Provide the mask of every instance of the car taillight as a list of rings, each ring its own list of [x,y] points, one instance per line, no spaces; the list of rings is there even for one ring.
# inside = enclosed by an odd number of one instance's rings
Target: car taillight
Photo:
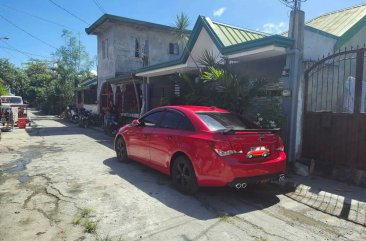
[[[282,140],[280,136],[278,136],[277,143],[277,145],[275,149],[277,151],[283,152],[284,150],[284,145]]]
[[[226,156],[230,155],[243,153],[243,151],[241,145],[238,143],[233,143],[222,141],[224,142],[209,142],[210,145],[216,153],[220,156]]]

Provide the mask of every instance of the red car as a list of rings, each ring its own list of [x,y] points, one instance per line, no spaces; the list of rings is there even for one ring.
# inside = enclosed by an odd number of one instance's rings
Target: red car
[[[286,157],[283,143],[276,130],[259,129],[252,123],[224,109],[214,107],[194,106],[166,106],[151,110],[139,119],[121,128],[115,138],[115,149],[118,160],[124,162],[132,159],[140,162],[171,176],[173,184],[183,193],[195,193],[200,186],[234,186],[238,188],[245,188],[248,183],[259,183],[271,180],[283,180],[286,166]],[[264,147],[268,150],[265,155],[249,158],[248,154],[258,147]]]

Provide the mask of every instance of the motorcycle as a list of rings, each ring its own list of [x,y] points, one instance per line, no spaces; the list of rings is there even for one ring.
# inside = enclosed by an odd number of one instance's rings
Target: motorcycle
[[[115,136],[116,135],[118,131],[121,126],[121,124],[118,120],[118,119],[114,114],[107,122],[105,129],[105,133],[111,136]]]
[[[84,109],[80,111],[79,116],[79,126],[84,128],[88,128],[89,123],[88,119],[91,114],[92,114],[91,111],[89,111]]]
[[[91,126],[101,126],[102,122],[102,121],[98,114],[92,113],[92,112],[88,110],[84,110],[80,113],[79,126],[80,126],[84,128],[88,128]]]
[[[66,114],[65,118],[75,124],[79,122],[80,116],[79,118],[79,113],[78,109],[74,106],[67,106]]]

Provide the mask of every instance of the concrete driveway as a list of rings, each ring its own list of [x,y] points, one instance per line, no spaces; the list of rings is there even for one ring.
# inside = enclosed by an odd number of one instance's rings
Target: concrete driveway
[[[34,125],[25,129],[16,129],[12,132],[4,133],[0,146],[0,240],[178,240],[254,240],[258,241],[273,240],[366,240],[366,225],[348,221],[314,208],[292,197],[277,185],[271,184],[240,191],[228,188],[205,188],[193,196],[183,195],[174,189],[168,177],[135,162],[126,164],[117,162],[113,148],[113,139],[96,130],[86,129],[51,116],[44,116],[34,112]]]

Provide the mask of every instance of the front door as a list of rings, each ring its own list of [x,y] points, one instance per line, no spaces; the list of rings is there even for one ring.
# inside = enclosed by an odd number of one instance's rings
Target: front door
[[[140,119],[141,125],[132,128],[130,132],[126,135],[128,146],[128,154],[130,158],[147,163],[151,162],[150,161],[150,156],[149,152],[150,146],[151,134],[157,129],[159,129],[158,124],[160,120],[163,115],[163,111],[158,111],[150,114]]]

